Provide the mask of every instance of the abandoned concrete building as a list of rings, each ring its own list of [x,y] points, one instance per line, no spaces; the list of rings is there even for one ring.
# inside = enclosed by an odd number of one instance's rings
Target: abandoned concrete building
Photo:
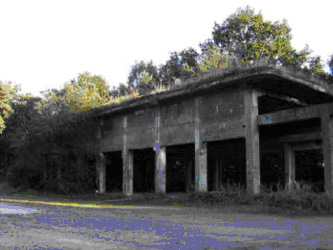
[[[226,185],[238,185],[243,188],[250,194],[260,193],[261,184],[280,183],[283,187],[290,188],[295,181],[311,184],[316,190],[332,194],[333,180],[333,122],[331,117],[333,113],[333,90],[327,83],[299,73],[270,67],[258,67],[225,73],[218,73],[204,77],[193,79],[188,83],[166,92],[150,95],[101,108],[95,111],[99,126],[98,136],[99,140],[99,158],[97,166],[99,192],[123,191],[127,196],[137,192],[185,192],[194,191],[198,192],[215,191]]]

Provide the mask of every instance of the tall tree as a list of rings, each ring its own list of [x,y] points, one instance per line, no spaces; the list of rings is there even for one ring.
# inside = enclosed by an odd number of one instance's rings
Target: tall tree
[[[242,63],[250,63],[254,60],[266,57],[270,57],[274,59],[279,63],[285,65],[290,65],[299,67],[306,62],[306,57],[310,53],[305,50],[298,52],[292,47],[290,42],[292,37],[290,33],[291,29],[290,28],[285,20],[281,23],[277,22],[272,23],[268,21],[264,21],[262,13],[255,14],[254,9],[248,6],[243,9],[239,9],[221,24],[215,23],[212,34],[213,40],[200,45],[203,51],[207,50],[213,44],[218,46],[219,48],[232,57],[237,57]]]
[[[180,52],[174,52],[170,53],[170,57],[165,64],[160,66],[160,72],[161,82],[163,86],[168,87],[174,85],[176,79],[186,79],[192,76],[197,74],[199,71],[199,66],[197,61],[199,54],[194,48],[188,48],[190,49],[185,49]]]
[[[64,98],[66,102],[69,106],[71,111],[82,111],[97,107],[103,106],[108,102],[110,98],[109,93],[109,88],[107,82],[101,76],[93,75],[87,72],[79,75],[77,80],[74,80],[70,83],[65,85],[65,93]]]
[[[160,83],[160,79],[157,67],[154,65],[152,61],[151,61],[147,63],[143,61],[139,61],[141,62],[136,62],[132,67],[131,71],[129,75],[127,85],[128,83],[128,88],[138,92],[141,95],[145,95],[155,90],[159,87]]]
[[[12,106],[11,100],[16,93],[16,92],[12,85],[5,83],[0,81],[0,132],[1,134],[6,127],[5,123],[5,119],[11,115],[13,111]]]

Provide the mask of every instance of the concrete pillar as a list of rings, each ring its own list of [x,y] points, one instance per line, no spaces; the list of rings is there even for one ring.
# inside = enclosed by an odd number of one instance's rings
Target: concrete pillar
[[[105,167],[105,157],[102,151],[102,132],[103,122],[102,117],[101,120],[99,122],[97,129],[97,144],[98,142],[97,150],[96,169],[96,178],[97,186],[99,193],[104,193],[106,192],[105,179],[105,175],[106,171]]]
[[[99,193],[104,193],[106,192],[105,177],[106,173],[105,158],[104,154],[101,151],[98,156],[97,162],[98,166],[97,168],[98,170],[98,180],[99,186],[98,184]]]
[[[202,142],[200,134],[200,107],[200,99],[196,97],[195,102],[195,188],[196,192],[207,192],[207,144],[206,142]]]
[[[244,123],[246,131],[245,139],[246,141],[246,155],[247,189],[247,194],[258,194],[260,191],[260,160],[259,137],[259,130],[257,121],[258,111],[258,97],[256,92],[252,90],[249,90],[245,92],[244,100],[245,110],[244,119],[245,117]]]
[[[156,154],[156,162],[155,181],[155,192],[158,193],[166,193],[166,147],[161,147],[157,149]]]
[[[129,196],[133,194],[133,151],[131,150],[123,150],[123,193],[128,196]]]
[[[154,145],[155,157],[155,193],[166,193],[166,147],[161,147],[160,138],[161,122],[161,118],[160,109],[157,105],[155,113],[155,141]]]
[[[324,183],[325,192],[331,196],[333,196],[333,122],[328,109],[326,106],[325,108],[321,110],[321,130],[323,151],[324,161],[324,174],[325,178]]]
[[[129,196],[133,194],[133,151],[128,150],[127,145],[127,118],[128,117],[124,116],[124,120],[123,127],[124,131],[123,132],[123,149],[122,153],[123,161],[123,192],[124,194]]]
[[[292,153],[291,147],[287,142],[284,146],[284,153],[285,171],[285,185],[287,190],[291,190],[293,186],[293,184],[295,180],[295,155],[293,151]]]

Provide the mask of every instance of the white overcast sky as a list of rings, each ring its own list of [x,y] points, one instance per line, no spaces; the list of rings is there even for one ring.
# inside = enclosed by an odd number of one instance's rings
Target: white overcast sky
[[[314,55],[320,55],[326,61],[328,57],[333,51],[333,43],[331,27],[333,1],[329,0],[304,1],[294,0],[263,1],[259,0],[204,1],[188,0],[149,1],[143,0],[128,1],[84,0],[56,0],[25,0],[21,1],[11,0],[0,0],[0,81],[11,81],[15,84],[21,84],[23,92],[37,93],[48,88],[61,88],[63,84],[76,77],[80,73],[85,71],[103,76],[111,86],[116,86],[120,83],[125,83],[132,65],[137,61],[143,60],[147,61],[152,60],[157,65],[163,64],[169,57],[169,52],[180,51],[185,48],[194,47],[199,52],[198,44],[211,37],[212,29],[215,21],[220,24],[239,7],[244,7],[248,5],[255,8],[256,12],[261,10],[265,20],[274,21],[286,19],[292,29],[293,45],[298,51],[308,44]]]

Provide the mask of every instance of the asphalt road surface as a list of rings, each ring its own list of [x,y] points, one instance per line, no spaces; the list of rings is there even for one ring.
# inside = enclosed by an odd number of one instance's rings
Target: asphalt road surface
[[[3,203],[0,206],[0,249],[105,249],[241,249],[333,249],[333,217],[298,217],[294,218],[279,216],[264,216],[249,214],[240,214],[222,213],[218,210],[205,208],[186,208],[164,207],[142,208],[100,208],[56,206],[35,204]]]

